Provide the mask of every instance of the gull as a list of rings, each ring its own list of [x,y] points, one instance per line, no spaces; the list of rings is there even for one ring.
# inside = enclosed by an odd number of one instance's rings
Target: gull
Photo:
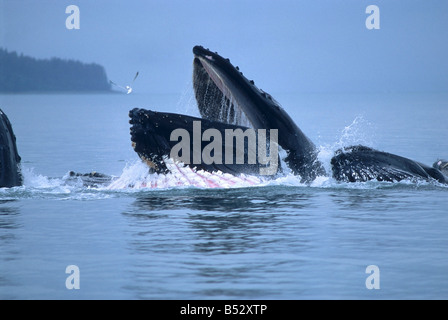
[[[120,85],[119,85],[111,80],[110,81],[111,84],[116,86],[126,91],[126,94],[130,94],[133,90],[131,86],[129,85],[127,85],[124,87]],[[133,80],[131,85],[132,85],[138,76],[139,74],[139,72],[137,72]]]

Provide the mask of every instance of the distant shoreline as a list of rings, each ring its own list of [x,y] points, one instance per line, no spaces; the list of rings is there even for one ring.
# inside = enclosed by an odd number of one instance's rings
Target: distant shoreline
[[[96,94],[113,95],[117,94],[118,95],[126,95],[126,93],[121,92],[113,90],[109,90],[111,91],[32,91],[12,92],[0,91],[0,95],[54,95],[87,95]]]
[[[43,93],[47,94],[56,93],[71,93],[75,94],[84,93],[116,93],[112,88],[106,74],[105,68],[99,64],[93,63],[84,63],[74,60],[66,60],[58,58],[44,59],[38,59],[14,52],[10,52],[5,49],[0,48],[0,93],[16,93],[20,94],[25,93]]]

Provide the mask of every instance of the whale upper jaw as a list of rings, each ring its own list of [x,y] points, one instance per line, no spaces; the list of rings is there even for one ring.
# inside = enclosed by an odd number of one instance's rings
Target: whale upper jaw
[[[268,128],[269,122],[267,109],[281,109],[279,103],[274,100],[271,95],[256,87],[254,81],[246,78],[240,70],[232,65],[229,59],[225,59],[217,53],[196,45],[193,49],[194,56],[193,67],[193,85],[199,110],[203,118],[239,125],[249,125],[255,128]],[[241,123],[241,119],[237,116],[243,114],[249,123]],[[228,104],[223,106],[223,101]]]

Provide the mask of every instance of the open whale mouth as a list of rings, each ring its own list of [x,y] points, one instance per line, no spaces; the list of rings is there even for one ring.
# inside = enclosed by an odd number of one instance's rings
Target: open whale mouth
[[[317,160],[317,152],[315,146],[303,133],[282,107],[270,95],[256,87],[253,81],[246,78],[239,69],[231,64],[229,60],[201,46],[196,46],[192,49],[194,54],[193,67],[193,89],[202,119],[166,113],[159,113],[141,109],[135,109],[130,111],[131,137],[134,149],[140,157],[144,161],[157,172],[165,172],[164,157],[171,157],[170,149],[174,147],[171,138],[171,133],[177,129],[190,130],[191,124],[198,121],[202,121],[202,129],[213,129],[225,134],[226,129],[236,130],[240,129],[244,131],[248,128],[278,132],[274,142],[287,153],[284,159],[293,172],[299,174],[305,181],[312,181],[316,175],[322,172],[321,164]],[[212,171],[217,170],[224,172],[247,173],[260,168],[259,163],[244,168],[224,165],[219,160],[211,165],[207,161],[200,163],[196,168]],[[240,149],[246,155],[255,153],[248,150],[258,149],[256,142],[249,148]],[[218,155],[212,154],[213,159],[219,159]],[[195,130],[187,133],[194,136]],[[198,164],[195,160],[189,163]]]
[[[268,94],[256,87],[253,81],[249,80],[240,72],[238,67],[234,67],[229,60],[201,46],[197,46],[192,49],[194,54],[193,67],[193,85],[199,110],[203,119],[212,121],[215,128],[219,128],[223,124],[255,128],[269,129],[278,127],[267,124],[264,112],[260,112],[260,106],[268,104],[270,108],[279,108],[277,102]],[[170,153],[173,144],[169,139],[171,132],[178,128],[184,128],[195,119],[184,116],[150,111],[136,108],[129,112],[131,126],[130,131],[133,149],[149,167],[156,172],[162,173],[167,171],[165,163],[166,158]]]

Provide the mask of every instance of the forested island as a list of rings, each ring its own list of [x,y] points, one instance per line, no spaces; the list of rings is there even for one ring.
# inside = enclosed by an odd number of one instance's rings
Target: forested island
[[[40,92],[98,92],[111,91],[111,86],[107,78],[106,72],[103,66],[95,63],[86,64],[79,61],[71,60],[64,60],[59,58],[43,59],[37,59],[13,52],[9,52],[5,49],[0,48],[0,92],[7,93]]]

